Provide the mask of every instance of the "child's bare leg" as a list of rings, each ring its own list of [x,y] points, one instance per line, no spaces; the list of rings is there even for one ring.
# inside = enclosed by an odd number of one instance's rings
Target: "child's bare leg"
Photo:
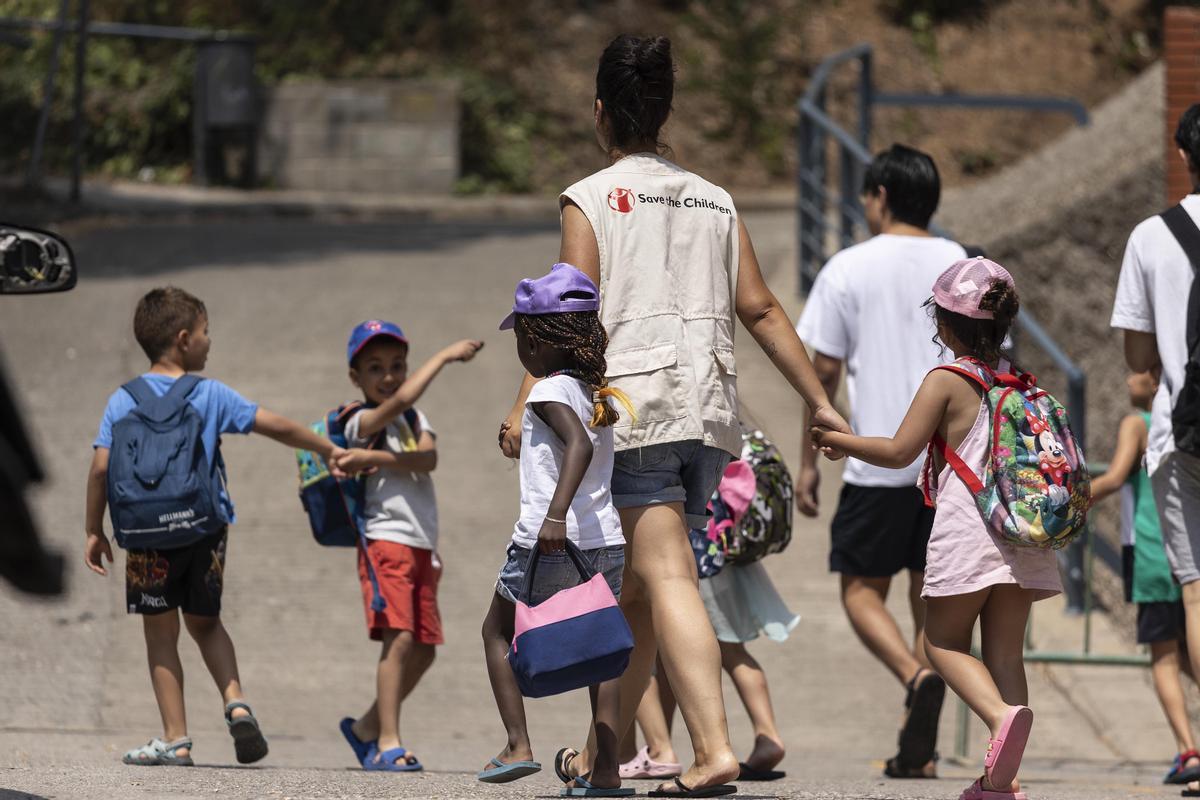
[[[504,764],[516,761],[531,760],[533,756],[527,728],[523,699],[510,666],[506,658],[514,633],[515,605],[497,594],[493,594],[492,601],[482,627],[482,634],[486,663],[493,693],[501,719],[507,734],[507,746],[495,757]],[[482,769],[492,769],[496,766],[488,762]]]
[[[776,724],[765,674],[760,665],[748,651],[743,643],[719,642],[723,668],[730,675],[753,724],[755,735],[755,746],[745,762],[748,766],[761,771],[771,770],[783,759],[785,752]]]
[[[183,617],[187,630],[197,644],[207,667],[226,705],[235,701],[244,700],[233,644],[219,617],[215,616],[201,616],[185,613]],[[233,718],[245,716],[250,713],[241,707],[230,712]]]
[[[383,632],[381,653],[377,668],[377,706],[379,724],[378,749],[381,753],[402,746],[399,721],[403,694],[404,668],[414,645],[412,632],[386,628]]]
[[[620,707],[619,680],[615,679],[589,688],[593,718],[595,753],[590,773],[586,776],[590,784],[599,788],[615,788],[621,785],[618,767],[617,751],[618,739],[616,733]]]
[[[995,733],[1008,707],[986,666],[970,653],[974,626],[993,587],[968,594],[945,597],[932,597],[927,600],[926,645],[927,654],[934,668],[950,686]]]
[[[183,688],[183,672],[177,647],[180,630],[178,610],[172,609],[165,613],[142,616],[150,675],[162,721],[165,741],[171,742],[187,736],[187,730]],[[175,754],[182,757],[190,753],[189,748],[180,748]]]
[[[662,763],[677,763],[678,759],[673,749],[671,737],[671,726],[663,696],[664,687],[669,698],[670,716],[674,716],[674,697],[671,693],[665,675],[661,681],[653,674],[637,711],[637,719],[645,737],[649,756],[652,760]]]
[[[1028,705],[1028,689],[1023,657],[1025,631],[1033,599],[1033,592],[1012,584],[993,586],[980,614],[981,652],[983,660],[1004,704],[999,718],[987,721],[993,738],[997,734],[1010,705]],[[1011,791],[1019,791],[1019,783],[1014,779]],[[1003,791],[1009,787],[997,787]]]
[[[403,704],[432,664],[436,655],[436,646],[414,642],[404,666],[401,693],[401,704]],[[361,742],[371,742],[377,740],[380,734],[380,723],[378,707],[378,700],[374,700],[366,712],[353,723],[352,732]]]
[[[1180,656],[1176,640],[1151,642],[1152,674],[1156,693],[1177,742],[1177,752],[1182,753],[1194,749],[1194,741],[1188,717],[1181,679]]]

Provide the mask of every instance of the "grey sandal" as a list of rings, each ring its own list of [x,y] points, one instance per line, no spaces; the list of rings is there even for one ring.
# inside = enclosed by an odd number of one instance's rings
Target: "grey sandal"
[[[246,764],[257,762],[268,754],[268,744],[250,707],[245,702],[235,701],[225,706],[225,716],[230,733],[234,740],[236,757],[239,763]],[[231,716],[233,711],[240,708],[245,710],[248,714],[235,718]]]
[[[190,753],[193,746],[191,738],[186,737],[167,743],[157,738],[153,739],[145,745],[128,751],[122,758],[123,763],[130,765],[157,766],[161,765],[172,766],[195,766]],[[182,756],[177,755],[180,749],[187,749],[189,754]]]

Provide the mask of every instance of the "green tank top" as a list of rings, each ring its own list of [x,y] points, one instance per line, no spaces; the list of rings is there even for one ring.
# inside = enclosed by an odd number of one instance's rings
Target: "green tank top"
[[[1134,559],[1132,600],[1139,603],[1156,602],[1174,602],[1181,598],[1180,588],[1173,578],[1165,552],[1158,515],[1148,473],[1143,465],[1126,479],[1133,489],[1134,507]],[[1150,425],[1150,412],[1141,412],[1148,430]]]

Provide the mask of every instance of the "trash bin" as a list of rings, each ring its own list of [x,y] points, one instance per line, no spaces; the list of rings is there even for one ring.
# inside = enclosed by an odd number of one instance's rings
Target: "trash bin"
[[[235,184],[248,188],[256,183],[257,136],[260,113],[259,91],[254,76],[254,44],[252,40],[226,39],[199,43],[197,49],[194,95],[194,181],[199,184]],[[240,167],[236,181],[232,181],[228,164],[231,149],[238,150]]]

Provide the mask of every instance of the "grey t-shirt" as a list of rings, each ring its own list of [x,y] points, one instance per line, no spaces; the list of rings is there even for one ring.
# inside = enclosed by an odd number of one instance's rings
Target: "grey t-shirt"
[[[438,518],[435,492],[431,474],[426,472],[404,472],[393,469],[381,469],[366,478],[365,518],[367,539],[391,541],[421,549],[436,551],[438,536]],[[437,436],[426,416],[417,409],[419,431],[414,435],[402,415],[387,425],[382,449],[394,453],[412,452],[415,448],[419,435],[425,432]],[[365,447],[370,440],[359,435],[359,413],[348,421],[345,431],[348,443],[353,447]]]

